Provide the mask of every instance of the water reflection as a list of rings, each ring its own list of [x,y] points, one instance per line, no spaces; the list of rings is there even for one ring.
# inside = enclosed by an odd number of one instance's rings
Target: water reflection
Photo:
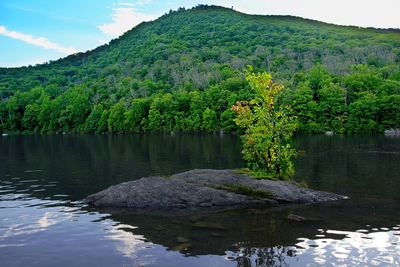
[[[301,136],[296,139],[296,147],[300,150],[305,151],[305,156],[299,157],[296,163],[296,176],[298,180],[305,179],[311,187],[319,189],[337,192],[354,197],[375,197],[378,199],[382,197],[396,199],[400,200],[400,173],[400,137],[374,136]]]
[[[42,198],[58,194],[66,194],[75,200],[81,199],[108,186],[121,182],[150,175],[170,175],[174,173],[195,168],[235,168],[243,165],[240,153],[240,142],[235,136],[203,135],[131,135],[109,136],[84,136],[62,135],[60,136],[14,136],[0,137],[0,175],[3,176],[2,180],[11,180],[11,176],[15,178],[22,178],[20,183],[15,184],[21,191],[28,188],[21,183],[30,183],[41,186],[36,191],[35,196]],[[58,185],[51,188],[52,183]],[[47,191],[41,193],[43,189]]]
[[[333,238],[305,239],[296,244],[304,249],[298,251],[299,256],[305,255],[309,254],[313,259],[315,263],[320,265],[349,264],[355,266],[398,266],[400,263],[400,239],[398,227],[392,227],[392,229],[380,230],[368,229],[370,230],[361,229],[357,231],[321,230],[321,232],[325,232],[330,235],[336,235],[341,237],[337,239]]]
[[[85,206],[80,200],[86,195],[116,183],[143,176],[158,174],[165,175],[193,168],[233,168],[241,165],[239,141],[234,137],[204,136],[44,136],[10,137],[0,139],[0,261],[2,266],[192,266],[325,266],[342,265],[353,266],[366,265],[395,266],[400,265],[400,204],[399,200],[400,178],[400,139],[380,137],[301,137],[296,140],[296,146],[308,152],[297,161],[297,179],[306,179],[310,186],[324,190],[340,192],[351,196],[352,200],[314,205],[293,205],[261,210],[248,209],[209,214],[198,214],[191,216],[146,216],[123,210],[98,210]],[[291,213],[312,219],[306,222],[295,222],[287,218]]]

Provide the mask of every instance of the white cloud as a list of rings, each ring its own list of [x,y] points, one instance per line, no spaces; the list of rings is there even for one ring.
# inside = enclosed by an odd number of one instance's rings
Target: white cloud
[[[47,49],[53,50],[66,55],[72,54],[78,52],[75,48],[71,47],[65,47],[59,44],[49,41],[47,38],[43,37],[37,37],[27,34],[19,32],[13,31],[8,30],[5,26],[0,26],[0,35],[6,36],[14,39],[22,41],[26,43],[41,47]]]
[[[146,5],[154,1],[152,0],[138,0],[136,4],[140,6]]]
[[[112,22],[99,25],[98,28],[105,34],[111,37],[117,37],[121,35],[125,32],[144,21],[149,21],[153,20],[157,18],[157,16],[144,14],[134,7],[134,4],[129,3],[125,2],[117,3],[117,6],[113,8]],[[150,2],[149,0],[143,0],[136,4],[143,5]]]
[[[135,5],[135,4],[128,2],[119,2],[118,4],[119,6],[123,6],[134,7]]]
[[[366,27],[395,28],[400,28],[400,21],[399,16],[400,4],[400,0],[381,0],[379,1],[371,0],[304,0],[300,1],[296,0],[204,0],[208,3],[229,7],[233,6],[237,10],[247,13],[254,14],[283,15],[291,15],[318,20],[325,22],[343,25],[352,25]]]

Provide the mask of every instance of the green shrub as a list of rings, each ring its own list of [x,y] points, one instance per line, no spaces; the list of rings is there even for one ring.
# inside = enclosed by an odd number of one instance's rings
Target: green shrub
[[[296,118],[293,116],[289,106],[285,105],[281,105],[277,102],[278,96],[285,88],[281,85],[272,81],[272,76],[268,73],[253,73],[250,66],[246,73],[246,78],[250,85],[256,92],[256,97],[249,102],[238,102],[232,108],[237,114],[235,121],[238,126],[244,130],[244,134],[241,136],[243,145],[243,154],[244,158],[247,162],[249,169],[258,176],[272,177],[280,179],[288,178],[294,175],[294,166],[292,161],[296,154],[296,152],[289,143],[290,139],[297,127]]]

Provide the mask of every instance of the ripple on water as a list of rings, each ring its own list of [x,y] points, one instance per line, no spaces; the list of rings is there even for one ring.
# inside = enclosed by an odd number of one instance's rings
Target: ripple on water
[[[56,184],[47,184],[43,185],[43,187],[55,187],[58,185]]]
[[[38,169],[36,170],[26,170],[23,172],[28,173],[32,173],[43,172],[43,170]]]
[[[347,237],[343,239],[315,239],[315,240],[304,238],[300,239],[296,245],[299,254],[307,254],[318,255],[319,263],[324,262],[332,265],[345,263],[355,265],[372,265],[387,266],[388,264],[392,266],[400,264],[400,245],[399,247],[400,238],[395,231],[390,231],[389,228],[382,227],[383,231],[374,231],[369,233],[368,231],[353,231],[327,230],[326,233],[333,233],[339,235],[344,235]]]
[[[20,182],[19,184],[16,185],[22,185],[20,183],[29,183],[38,182],[40,181],[36,179],[31,179],[29,180],[21,180]]]

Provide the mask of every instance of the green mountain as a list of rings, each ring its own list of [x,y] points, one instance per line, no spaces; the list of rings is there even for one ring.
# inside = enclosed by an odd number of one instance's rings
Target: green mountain
[[[400,31],[395,29],[388,30],[340,26],[289,16],[258,16],[245,14],[221,7],[203,5],[189,10],[172,11],[153,22],[143,23],[107,44],[85,53],[78,53],[56,61],[36,66],[0,69],[0,132],[89,132],[194,131],[235,130],[231,105],[237,101],[251,98],[253,93],[243,78],[243,69],[249,64],[257,71],[268,71],[287,87],[281,101],[291,103],[299,119],[300,131],[314,133],[331,130],[337,132],[377,132],[400,125]]]

